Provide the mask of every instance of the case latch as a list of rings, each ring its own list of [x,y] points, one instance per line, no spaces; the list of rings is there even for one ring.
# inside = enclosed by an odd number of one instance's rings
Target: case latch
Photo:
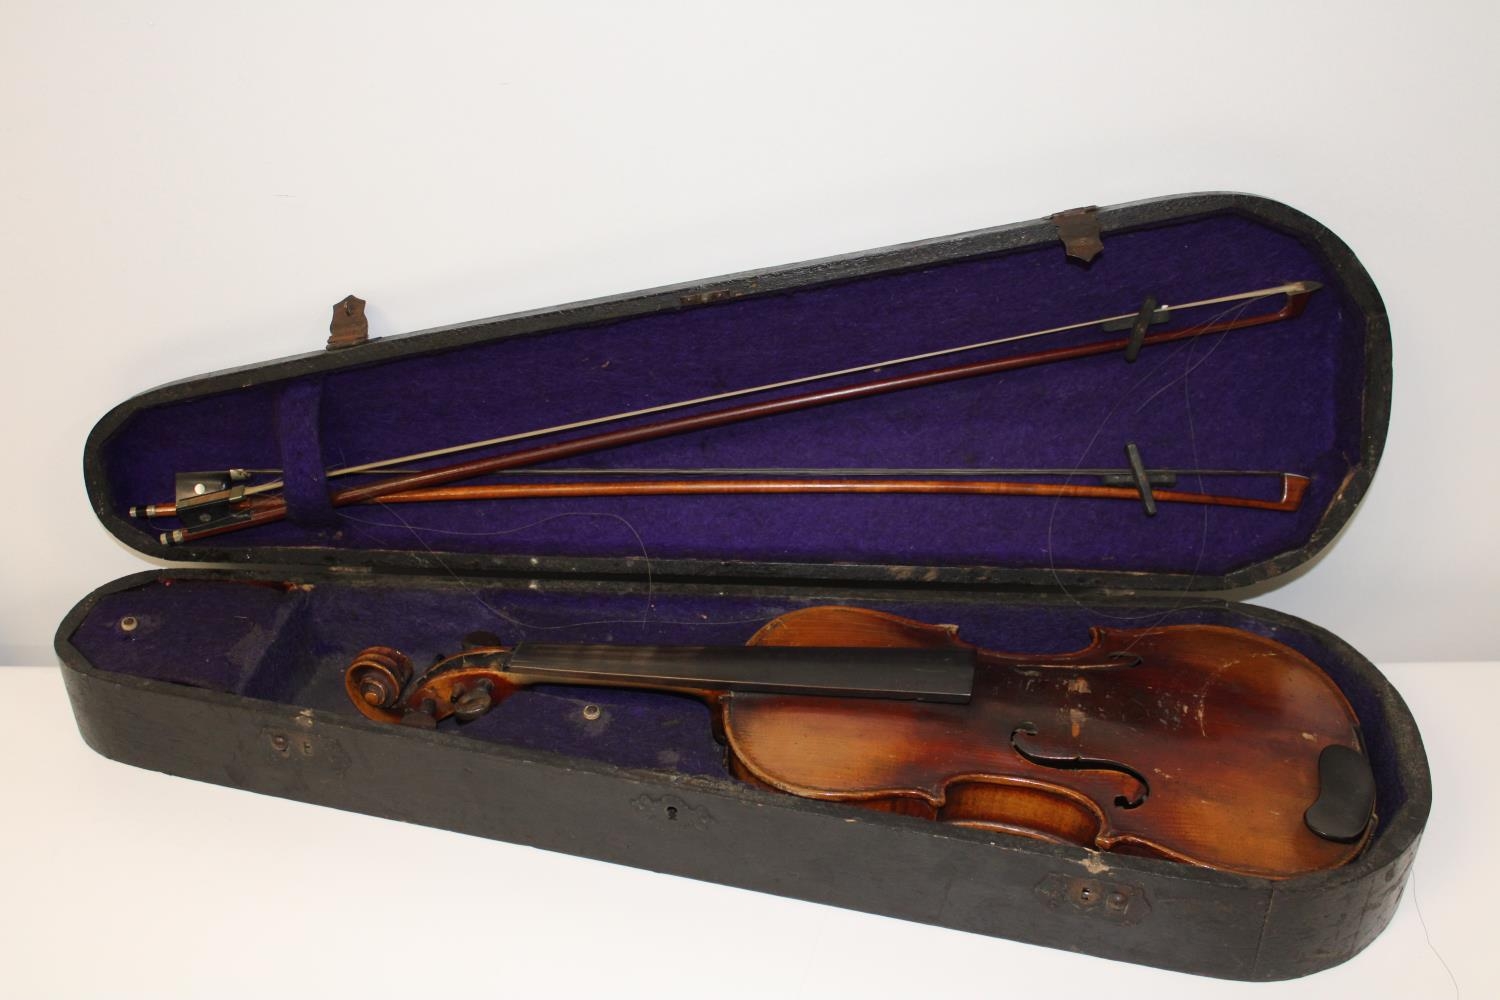
[[[1103,249],[1101,234],[1097,214],[1097,206],[1086,206],[1053,214],[1050,218],[1065,249],[1068,257],[1086,264],[1091,262]]]
[[[368,341],[368,323],[365,312],[366,301],[351,294],[332,307],[333,313],[330,329],[330,336],[326,345],[326,350],[337,350],[359,345]]]

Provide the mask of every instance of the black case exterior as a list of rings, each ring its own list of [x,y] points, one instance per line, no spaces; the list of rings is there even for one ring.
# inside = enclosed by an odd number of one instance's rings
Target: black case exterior
[[[307,565],[346,559],[349,553],[187,548],[171,554],[194,560],[257,561],[251,569],[150,572],[115,581],[83,599],[59,627],[57,646],[68,691],[84,741],[105,757],[165,773],[652,870],[1168,969],[1230,979],[1273,980],[1301,976],[1338,964],[1370,944],[1394,914],[1430,807],[1430,778],[1418,731],[1401,698],[1360,653],[1314,625],[1264,609],[1195,597],[1195,603],[1273,628],[1313,636],[1371,689],[1397,759],[1385,763],[1405,795],[1358,860],[1334,871],[1276,881],[1238,876],[1167,862],[1083,850],[897,816],[871,813],[707,780],[632,769],[402,727],[383,727],[332,713],[143,679],[92,664],[69,639],[101,597],[163,578],[358,584],[355,575]],[[610,300],[427,334],[456,343],[682,304],[687,298],[824,280],[979,250],[993,252],[1055,238],[1048,223],[1030,223],[787,269]],[[678,563],[662,568],[655,587],[701,595],[751,592],[833,603],[856,598],[913,596],[908,568]],[[1216,195],[1173,199],[1101,211],[1105,230],[1211,211],[1252,211],[1351,255],[1327,230],[1288,208],[1245,196]],[[1367,486],[1384,437],[1388,392],[1369,391],[1365,461],[1304,550],[1209,583],[1221,588],[1252,583],[1306,560],[1334,536]],[[923,599],[953,602],[1064,602],[1038,575],[949,568],[924,581]],[[457,557],[455,566],[497,574],[546,572],[559,589],[619,586],[619,564],[555,558],[521,568],[493,558]],[[106,416],[90,441],[84,469],[100,519],[131,544],[160,555],[113,512],[97,462],[100,445],[139,400]],[[410,553],[365,553],[374,573],[420,581]],[[235,373],[172,386],[141,397],[146,403],[217,389]],[[1153,585],[1147,574],[1070,574],[1069,586]],[[1180,599],[1098,589],[1090,601],[1165,608]],[[339,365],[336,354],[267,365],[264,378]],[[1373,339],[1385,336],[1383,312],[1362,270],[1351,294],[1370,296]],[[1389,382],[1389,354],[1371,351],[1370,380]],[[414,342],[397,339],[376,349],[398,353]]]

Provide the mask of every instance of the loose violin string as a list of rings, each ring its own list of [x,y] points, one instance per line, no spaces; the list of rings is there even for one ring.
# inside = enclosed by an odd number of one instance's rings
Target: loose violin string
[[[655,585],[653,559],[639,529],[626,518],[611,512],[581,511],[560,512],[517,527],[478,532],[422,527],[411,523],[388,504],[378,503],[421,545],[425,552],[487,611],[511,625],[528,630],[552,630],[603,624],[673,624],[685,626],[707,626],[767,622],[777,611],[756,617],[670,622],[655,616]],[[640,617],[603,619],[548,625],[529,623],[489,603],[478,589],[470,586],[424,538],[422,533],[478,537],[511,534],[529,530],[561,518],[574,516],[611,518],[620,522],[632,536],[641,554],[646,581],[646,610]],[[1186,369],[1138,403],[1137,413],[1174,384],[1183,383],[1189,444],[1194,466],[1198,466],[1198,445],[1186,379],[1212,356],[1225,337],[1221,333],[1207,352],[1194,361],[1192,340],[1179,345],[1131,387],[1135,390],[1150,381],[1185,348],[1189,353]],[[1048,571],[1061,592],[1078,608],[1117,621],[1138,621],[1142,618],[1154,618],[1153,626],[1187,607],[1185,596],[1191,592],[1191,582],[1179,593],[1179,602],[1166,609],[1135,616],[1112,613],[1085,604],[1064,582],[1055,560],[1053,541],[1058,512],[1062,507],[1060,497],[1053,502],[1048,521]],[[1132,396],[1128,391],[1107,412],[1065,481],[1069,483],[1080,477],[1086,458],[1116,412]],[[1210,512],[1205,508],[1201,513],[1202,518],[1196,558],[1190,578],[1196,577],[1206,552]],[[1252,305],[1270,295],[1240,301],[1218,313],[1209,322],[1217,323],[1231,316],[1237,319]],[[339,510],[341,520],[377,526],[383,522],[364,519]]]
[[[1418,865],[1414,863],[1411,869],[1410,882],[1413,901],[1418,920],[1423,930],[1424,936],[1429,949],[1443,967],[1451,982],[1456,1000],[1461,996],[1460,988],[1455,974],[1446,959],[1433,944],[1429,927],[1422,912],[1418,890]]]
[[[1220,334],[1198,360],[1193,362],[1191,356],[1194,352],[1194,344],[1190,341],[1185,343],[1190,363],[1184,370],[1144,399],[1136,406],[1136,412],[1141,412],[1157,397],[1179,382],[1183,384],[1186,392],[1186,380],[1196,369],[1208,361],[1224,341],[1224,336]],[[1238,320],[1245,310],[1255,300],[1251,300],[1239,308],[1228,309],[1212,321],[1216,322],[1228,316],[1231,312],[1236,313],[1233,319]],[[1196,446],[1193,452],[1196,456]]]
[[[1191,396],[1187,381],[1189,375],[1208,360],[1224,341],[1224,334],[1220,334],[1200,359],[1193,360],[1197,338],[1179,344],[1125,392],[1118,395],[1081,451],[1074,471],[1084,468],[1090,453],[1118,410],[1133,397],[1133,392],[1148,383],[1170,365],[1179,354],[1186,354],[1184,370],[1151,393],[1136,408],[1137,413],[1168,388],[1179,383],[1183,386],[1187,436],[1193,468],[1200,467],[1197,435],[1192,416]],[[1062,498],[1056,498],[1049,512],[1046,549],[1049,573],[1058,589],[1078,608],[1098,617],[1120,622],[1138,623],[1150,619],[1145,628],[1156,627],[1173,615],[1193,608],[1187,599],[1205,557],[1209,532],[1210,512],[1206,505],[1201,512],[1201,525],[1194,563],[1188,581],[1176,594],[1177,602],[1164,609],[1134,614],[1116,613],[1086,604],[1065,582],[1056,564],[1054,541],[1057,518],[1062,506]],[[1225,309],[1208,322],[1217,323],[1231,316],[1236,320],[1259,299],[1249,299]],[[1197,485],[1202,489],[1201,476]]]
[[[327,470],[328,477],[362,473],[405,462],[418,461],[626,419],[807,384],[814,382],[999,346],[1134,318],[1132,314],[1127,313],[951,347],[829,371],[652,406],[640,409],[431,450],[419,453]],[[1254,301],[1303,289],[1306,283],[1294,282],[1272,288],[1158,307],[1167,310],[1184,310],[1249,299]],[[244,496],[251,496],[284,487],[284,481],[277,480],[245,487]]]
[[[747,618],[670,621],[655,616],[655,589],[653,559],[639,530],[627,519],[615,513],[582,511],[563,512],[514,528],[480,532],[469,532],[417,526],[392,509],[392,505],[379,504],[409,532],[437,564],[489,612],[507,623],[524,629],[553,630],[604,624],[672,624],[686,626],[710,626],[747,623],[764,623],[778,612]],[[620,521],[632,535],[643,560],[647,588],[645,612],[639,617],[588,620],[549,625],[529,623],[487,602],[479,590],[469,585],[423,537],[421,533],[470,536],[502,535],[528,530],[557,519],[571,516],[604,516]],[[1153,619],[1145,628],[1155,627],[1174,614],[1190,609],[1186,596],[1192,592],[1191,582],[1178,592],[1178,602],[1167,608],[1134,615],[1113,613],[1083,602],[1064,582],[1055,561],[1053,542],[1056,520],[1061,504],[1061,498],[1054,500],[1048,523],[1048,570],[1059,590],[1077,607],[1099,617],[1129,622]],[[1198,466],[1198,446],[1186,378],[1212,356],[1225,339],[1221,333],[1207,352],[1195,360],[1192,341],[1180,344],[1130,388],[1137,389],[1151,381],[1183,351],[1188,353],[1184,370],[1160,387],[1138,405],[1137,412],[1174,384],[1183,384],[1189,445],[1194,466]],[[1110,408],[1080,454],[1080,458],[1066,482],[1078,478],[1089,453],[1117,411],[1132,397],[1128,391]],[[1210,511],[1203,511],[1194,566],[1188,577],[1196,577],[1206,553]],[[1209,320],[1216,323],[1232,316],[1235,320],[1259,299],[1248,299],[1222,311]],[[380,522],[363,520],[340,510],[341,519],[375,525]]]
[[[512,528],[475,532],[423,527],[413,524],[389,505],[376,502],[416,539],[428,555],[486,611],[514,627],[536,631],[557,630],[608,624],[706,626],[765,623],[781,611],[772,611],[749,618],[682,620],[666,620],[656,616],[654,562],[640,530],[628,519],[612,512],[564,511]],[[422,533],[472,537],[503,535],[526,531],[563,517],[609,517],[624,525],[640,551],[646,579],[645,609],[641,616],[573,621],[549,625],[526,621],[486,600],[481,590],[469,584],[425,539]],[[1171,615],[1187,609],[1186,595],[1191,592],[1190,584],[1179,593],[1179,602],[1166,609],[1135,616],[1111,613],[1082,602],[1062,580],[1055,562],[1052,541],[1057,513],[1061,505],[1060,499],[1055,500],[1049,517],[1048,546],[1049,571],[1061,591],[1079,608],[1095,615],[1118,621],[1138,621],[1142,618],[1155,618],[1147,628],[1160,624]],[[1223,341],[1221,334],[1202,358],[1192,360],[1192,342],[1181,344],[1138,380],[1131,389],[1140,388],[1158,375],[1181,351],[1188,350],[1186,370],[1147,397],[1148,402],[1179,381],[1183,384],[1191,452],[1196,467],[1198,451],[1186,378],[1207,360]],[[1077,478],[1088,454],[1116,412],[1132,396],[1128,391],[1109,409],[1083,451],[1067,481]],[[1196,576],[1206,550],[1209,511],[1204,511],[1192,577]],[[1251,299],[1220,312],[1209,322],[1218,322],[1234,314],[1235,319],[1258,300]],[[341,519],[373,525],[381,524],[340,511]]]

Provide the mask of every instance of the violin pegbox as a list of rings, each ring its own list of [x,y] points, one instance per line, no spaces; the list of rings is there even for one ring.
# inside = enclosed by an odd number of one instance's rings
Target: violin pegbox
[[[464,722],[483,716],[514,686],[505,681],[503,664],[496,661],[510,652],[493,633],[477,632],[465,636],[461,653],[441,658],[414,680],[411,660],[397,649],[383,646],[370,647],[358,653],[345,670],[345,689],[351,702],[364,715],[373,721],[431,728],[451,715]]]

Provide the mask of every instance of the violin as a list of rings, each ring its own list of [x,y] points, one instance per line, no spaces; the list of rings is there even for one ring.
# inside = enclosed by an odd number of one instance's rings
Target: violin
[[[1243,875],[1280,878],[1336,868],[1357,856],[1375,825],[1375,788],[1355,714],[1342,692],[1316,664],[1282,643],[1230,627],[1180,624],[1138,629],[1093,628],[1088,646],[1068,654],[1027,655],[987,650],[960,639],[956,626],[930,624],[862,608],[827,606],[793,611],[765,623],[743,647],[519,644],[507,648],[485,632],[414,678],[409,660],[397,650],[376,646],[359,653],[345,671],[345,689],[362,714],[377,721],[432,727],[449,718],[475,719],[516,690],[537,684],[625,687],[691,696],[707,702],[732,775],[752,785],[777,792],[1104,851],[1166,859]]]

